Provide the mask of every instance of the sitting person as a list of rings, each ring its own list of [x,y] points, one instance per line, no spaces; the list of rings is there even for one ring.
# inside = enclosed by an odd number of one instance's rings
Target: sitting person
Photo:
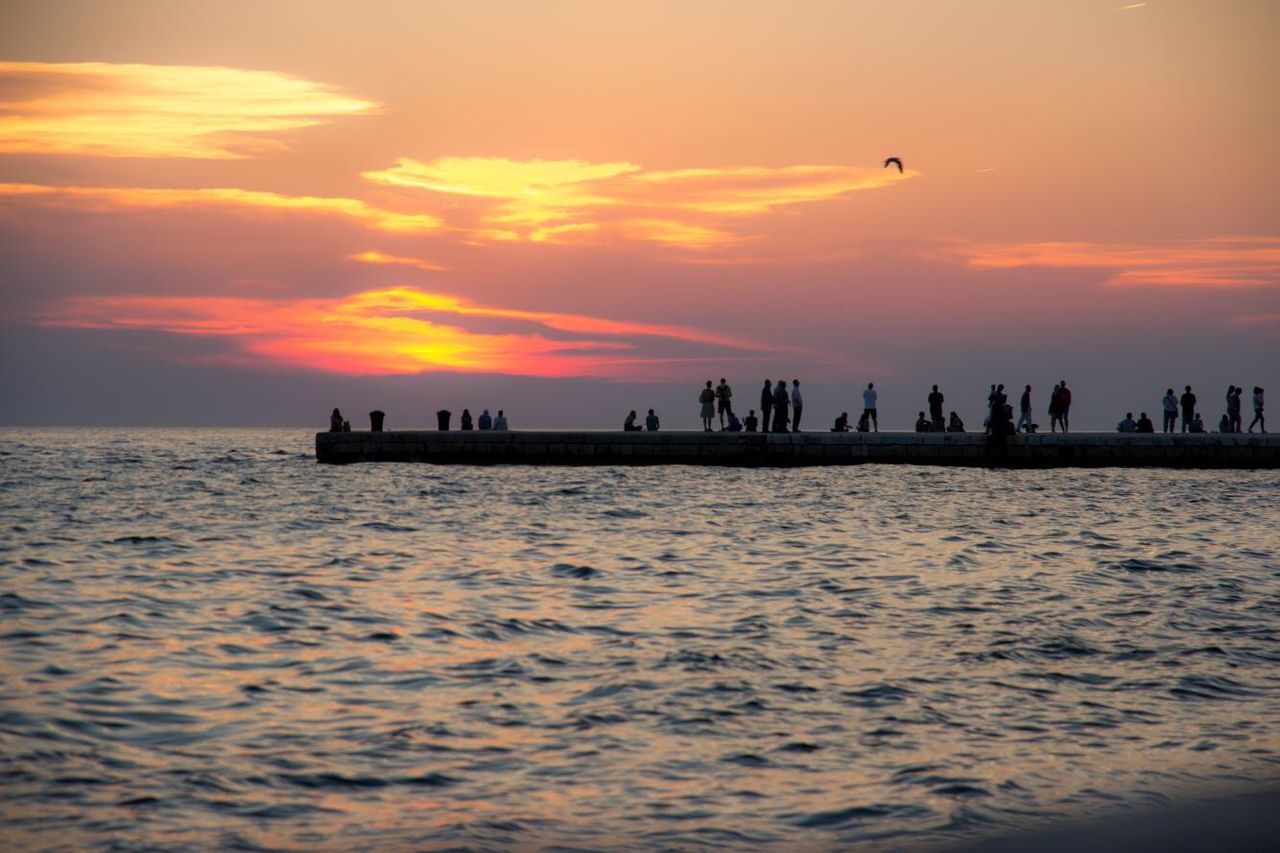
[[[963,422],[954,410],[950,414],[946,430],[949,433],[965,433],[965,428]]]
[[[842,412],[835,420],[834,425],[831,431],[836,432],[846,432],[850,430],[847,412]]]
[[[1218,431],[1220,433],[1229,433],[1233,431],[1232,424],[1229,414],[1224,414],[1219,422]]]
[[[646,429],[651,432],[655,432],[659,430],[660,426],[659,419],[655,413],[654,409],[650,408],[646,418]]]
[[[758,420],[754,409],[750,409],[744,423],[745,431],[753,433],[758,431]]]
[[[508,421],[504,414],[503,410],[499,410],[496,417],[494,418],[492,428],[495,431],[508,431]]]
[[[1134,420],[1131,412],[1127,412],[1125,418],[1120,421],[1117,426],[1117,432],[1124,433],[1132,433],[1136,431],[1136,423]]]
[[[734,412],[730,412],[726,431],[733,432],[741,432],[743,427],[741,422]]]
[[[474,426],[472,417],[468,409],[464,407],[460,419],[460,430],[467,431],[473,430]]]
[[[1135,430],[1136,433],[1150,434],[1154,434],[1154,424],[1148,416],[1146,412],[1142,412],[1137,422]]]
[[[864,411],[857,421],[856,431],[860,433],[866,433],[870,431],[870,416],[868,412]]]
[[[1201,414],[1196,412],[1189,428],[1189,432],[1194,433],[1205,433],[1205,428]]]
[[[917,421],[915,423],[915,432],[920,433],[931,431],[931,422],[925,418],[925,414],[922,410],[918,415]]]
[[[331,414],[329,432],[342,432],[344,420],[338,408],[334,408]]]
[[[623,429],[628,432],[635,431],[642,431],[641,426],[636,423],[637,413],[635,410],[631,410],[624,421]]]
[[[487,407],[478,418],[478,429],[482,431],[492,430],[493,425],[492,418]]]

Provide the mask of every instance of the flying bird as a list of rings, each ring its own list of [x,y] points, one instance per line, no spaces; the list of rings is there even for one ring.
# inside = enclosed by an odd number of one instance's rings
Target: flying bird
[[[889,157],[884,162],[884,168],[888,168],[891,164],[896,165],[900,174],[903,173],[903,164],[900,158],[896,157]]]

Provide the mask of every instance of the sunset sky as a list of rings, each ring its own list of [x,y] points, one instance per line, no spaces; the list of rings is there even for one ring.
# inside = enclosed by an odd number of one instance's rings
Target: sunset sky
[[[323,424],[334,405],[362,426],[369,408],[386,409],[391,427],[423,426],[437,408],[506,408],[514,426],[615,426],[630,408],[657,407],[669,427],[697,426],[697,391],[706,379],[729,378],[745,411],[765,377],[802,378],[811,430],[861,406],[856,391],[875,380],[886,426],[909,427],[934,381],[973,426],[990,382],[1036,386],[1038,412],[1059,378],[1073,386],[1078,425],[1110,429],[1126,410],[1156,412],[1165,387],[1193,383],[1215,422],[1227,384],[1264,385],[1280,400],[1280,3],[1239,1],[949,0],[665,3],[7,2],[0,17],[0,424]],[[902,157],[905,172],[881,166],[887,156]]]

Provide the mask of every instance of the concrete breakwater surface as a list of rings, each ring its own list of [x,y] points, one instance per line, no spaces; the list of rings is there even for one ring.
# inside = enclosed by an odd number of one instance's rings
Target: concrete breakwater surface
[[[1109,812],[1119,806],[1214,796],[1276,779],[1280,761],[1280,532],[1276,472],[1143,469],[1004,470],[875,465],[794,469],[385,465],[317,466],[309,436],[296,430],[7,430],[0,433],[0,845],[9,849],[321,850],[370,849],[917,849]]]
[[[498,432],[462,431],[396,431],[316,434],[316,459],[321,462],[338,464],[381,461],[456,464],[633,465],[681,464],[758,467],[782,467],[892,463],[980,467],[1117,467],[1280,468],[1280,434],[1146,434],[1089,433],[1020,435],[994,440],[980,434],[910,433],[817,433],[781,434],[706,432],[532,431]]]

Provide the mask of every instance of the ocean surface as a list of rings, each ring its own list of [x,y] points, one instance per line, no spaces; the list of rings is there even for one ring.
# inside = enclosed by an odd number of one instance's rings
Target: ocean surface
[[[1114,809],[1247,789],[1280,779],[1280,476],[1275,472],[1120,470],[995,471],[894,466],[810,469],[436,467],[425,465],[317,466],[307,430],[36,430],[0,429],[0,834],[5,848],[238,849],[703,849],[945,846]]]

